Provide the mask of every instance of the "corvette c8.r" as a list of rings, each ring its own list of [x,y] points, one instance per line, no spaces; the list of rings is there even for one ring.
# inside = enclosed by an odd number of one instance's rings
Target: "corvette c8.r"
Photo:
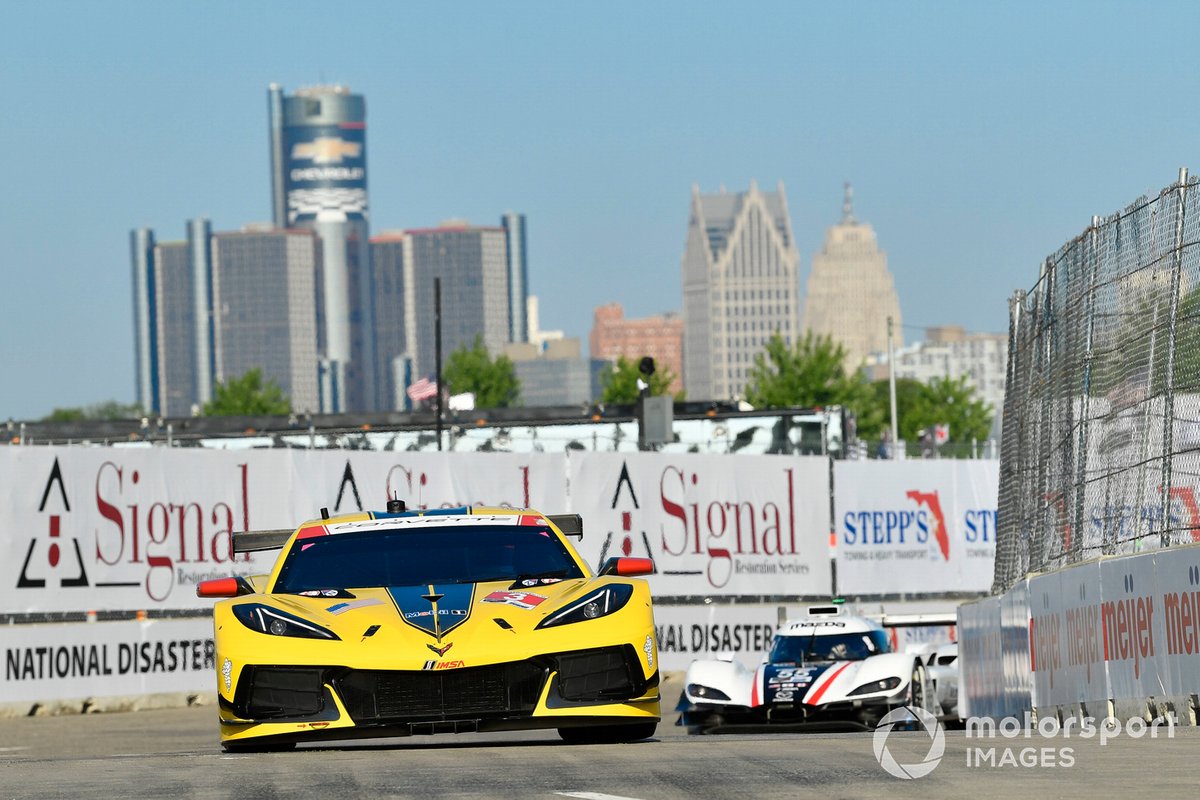
[[[208,581],[197,587],[199,596],[224,597],[214,607],[220,737],[226,750],[279,749],[306,741],[451,732],[554,729],[568,742],[637,740],[652,736],[659,719],[659,678],[650,593],[646,582],[632,577],[653,571],[649,559],[615,558],[594,575],[565,537],[563,529],[583,534],[578,516],[548,517],[533,510],[459,509],[367,513],[308,521],[294,531],[235,533],[234,551],[283,548],[269,575]]]

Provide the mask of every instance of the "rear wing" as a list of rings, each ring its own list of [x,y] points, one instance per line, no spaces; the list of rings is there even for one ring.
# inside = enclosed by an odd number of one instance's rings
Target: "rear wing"
[[[957,626],[957,615],[955,611],[947,613],[932,613],[897,615],[883,615],[879,620],[881,625],[886,628],[925,627],[934,626]]]
[[[267,530],[232,532],[232,549],[235,554],[251,552],[281,549],[295,531],[294,529],[274,529]]]
[[[232,546],[234,554],[282,549],[294,532],[294,529],[273,529],[267,530],[232,532]],[[562,515],[544,515],[565,535],[582,540],[583,532],[582,516],[578,514],[564,514]]]
[[[561,515],[546,515],[549,520],[566,536],[575,537],[582,541],[583,535],[583,527],[582,516],[578,514],[565,514]]]

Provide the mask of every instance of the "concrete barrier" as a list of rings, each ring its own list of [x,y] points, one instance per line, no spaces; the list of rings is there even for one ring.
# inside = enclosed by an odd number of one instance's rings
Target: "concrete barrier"
[[[211,618],[13,625],[0,627],[0,716],[141,709],[216,702],[216,671],[213,653],[213,632]]]
[[[1152,720],[1172,714],[1177,724],[1196,725],[1200,691],[1200,545],[1190,545],[1136,554],[1097,559],[1054,572],[1030,576],[1003,595],[966,604],[959,608],[959,633],[961,645],[961,694],[966,716],[1020,716],[1027,711],[1039,716],[1082,717]]]

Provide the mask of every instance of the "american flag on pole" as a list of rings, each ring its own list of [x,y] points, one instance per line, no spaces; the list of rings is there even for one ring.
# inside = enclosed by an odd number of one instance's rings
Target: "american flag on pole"
[[[408,387],[406,391],[409,398],[415,402],[420,402],[436,396],[438,391],[437,384],[425,376]]]

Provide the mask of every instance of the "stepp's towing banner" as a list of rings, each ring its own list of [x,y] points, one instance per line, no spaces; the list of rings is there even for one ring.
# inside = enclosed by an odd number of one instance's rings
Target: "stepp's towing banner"
[[[572,510],[582,514],[586,526],[581,552],[594,567],[609,557],[627,555],[653,558],[657,570],[650,580],[654,596],[699,597],[718,595],[757,596],[822,596],[832,592],[828,545],[829,461],[820,457],[637,454],[592,453],[569,459]]]
[[[851,595],[876,595],[989,592],[993,578],[998,491],[998,462],[977,460],[891,461],[835,462],[834,528],[839,593]]]

